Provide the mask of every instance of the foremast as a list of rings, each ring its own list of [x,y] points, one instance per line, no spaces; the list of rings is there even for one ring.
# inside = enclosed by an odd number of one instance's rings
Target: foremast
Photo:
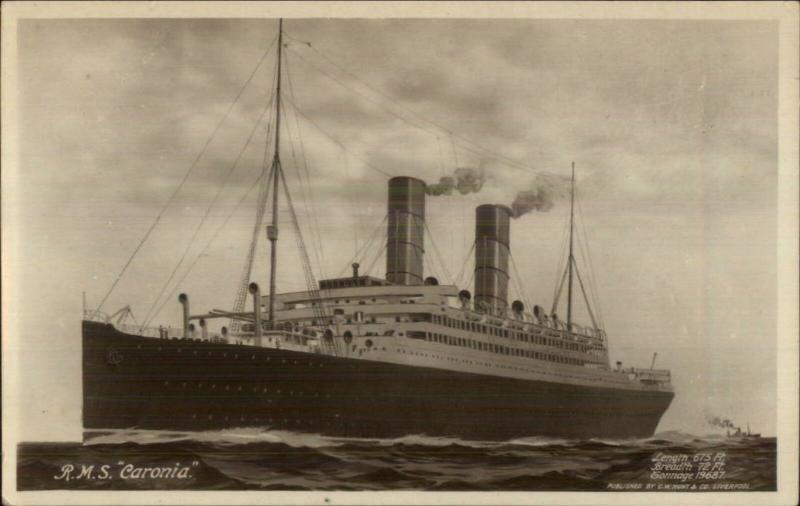
[[[270,328],[275,328],[275,306],[276,284],[278,225],[278,187],[281,177],[280,146],[281,92],[283,44],[282,40],[283,32],[282,28],[283,18],[279,19],[277,53],[277,67],[275,101],[276,99],[275,118],[275,131],[274,154],[271,170],[272,180],[272,223],[267,228],[267,237],[270,242],[270,267],[269,290],[269,308],[268,315]]]

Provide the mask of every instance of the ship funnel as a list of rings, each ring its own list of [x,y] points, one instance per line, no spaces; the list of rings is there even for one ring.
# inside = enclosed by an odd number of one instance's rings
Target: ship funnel
[[[486,204],[476,207],[475,264],[474,284],[475,296],[475,306],[477,310],[493,314],[504,314],[508,305],[507,298],[509,277],[508,272],[511,210],[507,206]]]
[[[248,287],[249,292],[253,295],[254,309],[254,335],[256,343],[259,347],[261,344],[262,329],[261,318],[261,297],[259,285],[255,282],[251,282]]]
[[[189,334],[189,302],[188,295],[184,293],[181,293],[178,298],[183,307],[183,337],[186,338],[190,337]]]
[[[397,285],[423,285],[424,236],[425,218],[425,183],[419,179],[408,177],[394,177],[389,180],[388,187],[388,220],[386,266],[386,280]]]

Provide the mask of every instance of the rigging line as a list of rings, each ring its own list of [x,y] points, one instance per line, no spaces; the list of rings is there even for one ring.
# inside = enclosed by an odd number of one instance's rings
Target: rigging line
[[[458,163],[458,157],[455,153],[455,143],[454,138],[459,136],[448,130],[443,127],[436,126],[437,130],[432,130],[412,121],[398,113],[382,103],[372,98],[353,88],[307,60],[301,54],[293,50],[289,50],[294,54],[302,61],[345,89],[350,91],[379,106],[392,115],[411,126],[429,134],[436,135],[441,131],[447,133],[450,139],[457,165]],[[478,146],[471,148],[467,144],[463,144],[463,138],[461,144],[462,149],[467,151],[479,157],[494,159],[507,166],[520,170],[539,172],[531,168],[503,157],[485,148]]]
[[[255,67],[242,86],[225,113],[215,127],[199,153],[186,172],[179,184],[159,212],[153,222],[128,259],[98,306],[93,317],[99,312],[125,273],[135,257],[150,236],[153,231],[172,202],[181,190],[215,137],[222,125],[226,120],[265,59],[276,39],[275,38],[264,53],[263,53]]]
[[[439,250],[433,235],[428,226],[427,222],[423,222],[425,230],[428,232],[428,235],[436,257],[441,266],[443,274],[445,274],[450,284],[454,284],[454,279],[447,268],[443,256]]]
[[[460,283],[462,277],[466,271],[466,268],[470,261],[473,257],[472,256],[475,246],[475,242],[473,241],[471,246],[465,258],[461,268],[456,278],[456,284]]]
[[[261,169],[262,176],[268,173],[270,179],[262,181],[255,207],[256,215],[250,242],[234,300],[232,311],[238,313],[244,310],[249,292],[249,284],[252,277],[253,264],[263,222],[263,218],[266,212],[266,203],[270,193],[273,165],[269,162],[271,153],[270,149],[273,138],[272,133],[272,122],[268,122],[267,129],[264,139],[264,148]],[[273,78],[269,89],[273,90],[273,96],[277,91],[278,62],[276,57],[273,69]],[[231,320],[229,324],[232,333],[239,332],[242,324],[240,320]]]
[[[300,127],[300,120],[297,116],[297,111],[293,109],[294,115],[294,120],[297,127],[297,136],[300,142],[300,151],[303,161],[303,168],[308,186],[308,192],[311,199],[311,215],[313,227],[311,232],[316,235],[317,247],[315,251],[319,265],[320,273],[325,277],[326,271],[325,251],[322,247],[322,234],[320,230],[318,215],[314,193],[314,187],[311,183],[311,176],[308,167],[308,159],[306,156],[306,151],[305,144],[303,140],[303,133]],[[297,101],[294,92],[294,85],[292,81],[292,73],[289,67],[289,58],[286,58],[286,78],[289,84],[289,92],[293,102]],[[312,234],[312,240],[314,239]]]
[[[520,295],[524,300],[527,306],[532,310],[531,299],[525,290],[522,282],[522,278],[519,273],[514,257],[509,250],[509,257],[511,260],[512,268],[514,272],[520,293]]]
[[[232,312],[239,313],[244,310],[249,290],[249,285],[252,275],[253,264],[266,210],[266,204],[267,200],[270,195],[275,167],[275,164],[268,164],[267,159],[269,155],[269,141],[267,143],[262,164],[261,177],[267,176],[266,179],[262,179],[256,204],[256,218],[254,223],[247,255],[243,270],[240,279],[232,309]],[[230,325],[231,331],[238,332],[241,328],[241,322],[238,320],[231,320]],[[265,138],[270,139],[271,129],[269,127]]]
[[[439,156],[439,162],[441,171],[443,176],[447,175],[446,174],[446,170],[441,142],[440,136],[437,135],[436,137]]]
[[[456,163],[458,166],[458,157],[455,153],[454,133],[441,127],[437,127],[438,130],[431,130],[420,125],[399,114],[382,103],[349,86],[345,83],[318,67],[304,58],[297,51],[291,50],[291,52],[297,56],[305,63],[345,89],[354,93],[379,106],[392,115],[411,126],[429,134],[438,135],[440,130],[448,134]],[[480,157],[487,157],[498,161],[506,165],[517,169],[534,170],[528,167],[518,164],[514,165],[510,165],[499,156],[483,148],[478,147],[480,151],[462,144],[462,148]]]
[[[594,329],[598,329],[597,322],[591,308],[583,282],[576,264],[575,266],[576,276],[579,282],[580,287],[586,304],[587,310],[591,319]],[[573,257],[573,263],[575,261]]]
[[[384,230],[382,237],[381,247],[376,249],[376,253],[372,260],[369,264],[364,272],[366,273],[370,273],[375,265],[382,255],[386,249],[387,245],[387,235],[388,231]]]
[[[582,216],[582,223],[584,239],[586,246],[586,255],[589,265],[589,271],[590,291],[592,292],[595,299],[595,306],[599,322],[602,327],[605,326],[603,313],[601,296],[598,284],[596,278],[596,271],[594,267],[589,243],[588,234],[585,227],[585,221]],[[580,208],[580,202],[579,204],[579,210]]]
[[[598,305],[598,301],[596,295],[593,291],[592,280],[593,271],[588,261],[589,254],[587,249],[588,243],[588,239],[585,234],[585,228],[583,231],[579,225],[578,230],[578,246],[581,259],[581,263],[588,275],[587,281],[589,290],[588,291],[589,297],[584,297],[588,305],[591,302],[597,309]],[[576,210],[576,217],[579,224],[582,224],[582,217],[580,211],[580,206],[578,202],[578,206]],[[579,268],[577,262],[575,265],[576,269]],[[586,299],[592,299],[590,301]]]
[[[314,299],[318,301],[316,305],[312,302],[312,310],[319,326],[331,327],[332,320],[328,313],[326,305],[320,294],[319,288],[311,268],[310,260],[307,253],[296,213],[285,177],[282,171],[277,167],[280,183],[282,183],[291,218],[296,232],[296,241],[301,254],[301,260],[306,280],[308,293]],[[328,343],[325,339],[326,345],[330,347],[334,355],[339,355],[339,342],[334,340]],[[275,190],[278,191],[277,184]]]
[[[385,105],[380,101],[350,86],[344,82],[311,62],[305,58],[298,52],[290,49],[291,52],[296,55],[299,59],[318,72],[339,85],[343,88],[356,94],[368,101],[382,108],[392,115],[411,126],[430,134],[432,131],[422,126],[399,114]]]
[[[389,95],[370,85],[336,63],[309,42],[300,40],[293,37],[289,33],[285,34],[292,40],[307,46],[329,63],[331,65],[372,91],[377,94],[383,97],[408,113],[420,120],[432,126],[441,131],[449,133],[453,135],[449,129],[422,116],[403,105],[397,100]],[[492,156],[495,160],[504,160],[520,169],[533,170],[532,168],[501,154],[492,151],[463,136],[454,135],[463,142],[470,144]]]
[[[558,257],[558,261],[555,272],[555,278],[553,288],[553,307],[557,306],[559,301],[557,299],[560,295],[559,279],[563,277],[562,271],[566,266],[566,254],[568,231],[569,225],[567,217],[565,217],[562,227],[562,232]]]
[[[311,213],[309,209],[307,201],[309,198],[306,189],[301,170],[303,170],[298,162],[298,158],[296,154],[295,145],[292,136],[291,121],[286,121],[286,127],[287,137],[289,142],[291,155],[297,174],[297,178],[300,189],[300,191],[306,214],[309,216],[309,228],[313,246],[314,233]],[[281,105],[284,112],[284,117],[288,118],[289,117],[286,111],[285,105]],[[320,257],[316,253],[316,258],[319,265],[320,262]]]
[[[164,294],[169,284],[174,278],[177,272],[183,264],[201,229],[210,215],[222,192],[227,185],[232,174],[238,166],[241,159],[251,142],[256,132],[264,119],[266,114],[270,107],[271,101],[268,101],[258,117],[246,141],[240,149],[234,161],[228,170],[221,185],[218,188],[211,202],[207,207],[200,221],[195,228],[191,237],[178,262],[165,283],[147,314],[145,318],[143,327],[150,323],[151,314],[160,299]]]
[[[448,132],[450,138],[451,144],[455,165],[456,169],[457,168],[459,167],[459,163],[457,151],[455,143],[453,139],[453,134],[452,132]]]
[[[603,328],[604,326],[604,321],[599,291],[595,276],[595,272],[590,251],[590,245],[586,229],[584,215],[580,201],[578,199],[578,207],[580,219],[584,240],[586,252],[586,259],[588,260],[589,268],[589,277],[590,291],[593,292],[595,306],[597,311],[598,320]]]
[[[379,224],[372,229],[367,239],[349,261],[338,274],[337,277],[341,278],[353,262],[361,262],[366,259],[361,255],[366,255],[377,237],[379,232],[388,218],[388,215],[384,215]]]
[[[466,285],[464,286],[473,286],[474,277],[475,271],[474,267],[470,272],[471,272],[470,277],[467,281]],[[473,302],[474,304],[474,299]]]
[[[230,220],[245,201],[255,187],[261,182],[265,175],[263,171],[259,175],[253,182],[248,189],[240,199],[236,205],[228,215],[222,224],[218,227],[213,235],[206,244],[199,255],[192,262],[173,288],[170,296],[163,301],[152,317],[154,319],[158,316],[167,302],[174,294],[177,289],[188,276],[199,260],[203,255],[207,253],[212,243],[216,240],[219,235],[226,227]]]
[[[579,227],[578,230],[578,245],[581,263],[582,266],[588,274],[587,282],[589,287],[588,296],[584,295],[584,299],[588,307],[589,312],[592,313],[592,306],[597,307],[597,299],[592,291],[591,280],[592,271],[587,261],[588,254],[586,250],[586,246],[585,241],[581,239],[581,232]],[[576,258],[575,269],[579,276],[579,267]],[[596,322],[594,322],[596,327]]]
[[[557,291],[553,301],[553,303],[551,311],[551,315],[557,313],[559,302],[560,297],[567,274],[568,270],[564,268],[560,283],[558,285]]]
[[[367,167],[387,177],[394,177],[394,175],[379,169],[368,162],[362,157],[354,153],[348,149],[338,140],[312,120],[291,100],[286,97],[282,97],[287,101],[288,101],[299,114],[319,131],[337,145],[343,150],[362,162]]]
[[[372,269],[387,248],[388,238],[388,227],[383,226],[385,227],[381,227],[380,241],[380,247],[376,248],[376,252],[374,257],[367,267],[364,272],[368,273],[372,272]],[[389,216],[387,212],[382,223],[388,221]],[[363,255],[366,255],[367,251],[364,251]],[[366,256],[364,258],[366,261]]]

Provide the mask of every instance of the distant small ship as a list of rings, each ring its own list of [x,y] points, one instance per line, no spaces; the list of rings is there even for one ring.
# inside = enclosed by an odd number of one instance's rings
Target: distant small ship
[[[762,434],[758,433],[752,433],[750,429],[749,423],[748,422],[746,431],[742,431],[740,427],[737,426],[734,432],[732,432],[728,428],[726,435],[730,438],[760,438]]]
[[[178,297],[183,307],[183,328],[128,326],[95,310],[86,311],[83,324],[83,424],[85,429],[133,428],[177,430],[201,430],[253,426],[353,437],[395,437],[413,433],[497,440],[536,435],[583,438],[651,436],[674,396],[669,369],[610,367],[607,336],[591,314],[592,326],[579,326],[572,318],[573,281],[576,277],[588,308],[589,302],[573,256],[572,212],[569,233],[569,254],[560,285],[567,284],[567,320],[535,304],[529,311],[521,301],[508,302],[511,208],[488,203],[475,208],[474,295],[462,287],[445,285],[424,272],[426,182],[412,177],[392,177],[388,182],[385,277],[364,275],[353,262],[351,275],[316,282],[297,225],[280,158],[282,28],[278,29],[274,156],[263,183],[272,186],[272,203],[267,205],[268,186],[261,194],[253,242],[264,230],[271,245],[269,295],[262,296],[248,269],[232,309],[190,314],[188,295]],[[277,210],[281,186],[300,240],[298,256],[303,263],[307,291],[276,293],[278,223]],[[218,333],[210,331],[207,323],[216,318],[231,322]],[[271,206],[272,223],[263,228],[260,216]],[[244,310],[248,292],[252,295],[253,311]],[[575,199],[573,166],[571,211]],[[255,248],[251,242],[249,263]]]

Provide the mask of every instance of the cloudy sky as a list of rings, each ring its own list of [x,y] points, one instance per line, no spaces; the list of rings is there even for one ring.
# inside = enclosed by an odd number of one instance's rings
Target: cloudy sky
[[[285,23],[287,69],[282,157],[318,277],[339,275],[384,219],[386,175],[410,175],[433,182],[459,167],[481,168],[488,176],[481,193],[428,199],[428,225],[437,247],[427,246],[426,270],[448,283],[463,270],[459,285],[468,289],[475,205],[491,202],[507,204],[541,172],[565,176],[576,162],[581,236],[586,237],[613,360],[646,368],[657,351],[656,367],[671,368],[677,396],[659,427],[704,433],[706,415],[724,415],[768,434],[775,432],[777,107],[777,26],[770,21],[444,20],[290,20]],[[256,190],[250,190],[263,164],[267,122],[259,122],[273,89],[275,54],[275,20],[27,20],[19,24],[19,160],[16,193],[5,197],[4,221],[16,224],[14,255],[14,317],[19,326],[20,387],[26,399],[21,416],[29,438],[52,439],[80,435],[80,315],[83,291],[94,308],[200,153],[200,159],[102,309],[112,312],[129,303],[139,320],[161,304],[155,300],[194,235],[195,239],[163,298],[167,300],[154,322],[177,324],[180,310],[173,293],[188,291],[195,311],[232,306],[252,229]],[[567,208],[562,198],[549,212],[525,215],[512,223],[512,252],[524,289],[510,295],[550,307],[557,277]],[[288,221],[282,219],[280,290],[299,290],[305,287]],[[265,286],[267,257],[261,245],[254,275]],[[219,188],[223,187],[203,226],[194,233]],[[378,256],[369,274],[383,277],[383,260]],[[365,270],[379,251],[372,247],[362,260]],[[64,418],[60,428],[41,421],[53,415]],[[299,185],[307,163],[310,185]],[[251,79],[232,109],[231,104],[250,75]],[[578,320],[589,323],[584,309],[578,308]]]

